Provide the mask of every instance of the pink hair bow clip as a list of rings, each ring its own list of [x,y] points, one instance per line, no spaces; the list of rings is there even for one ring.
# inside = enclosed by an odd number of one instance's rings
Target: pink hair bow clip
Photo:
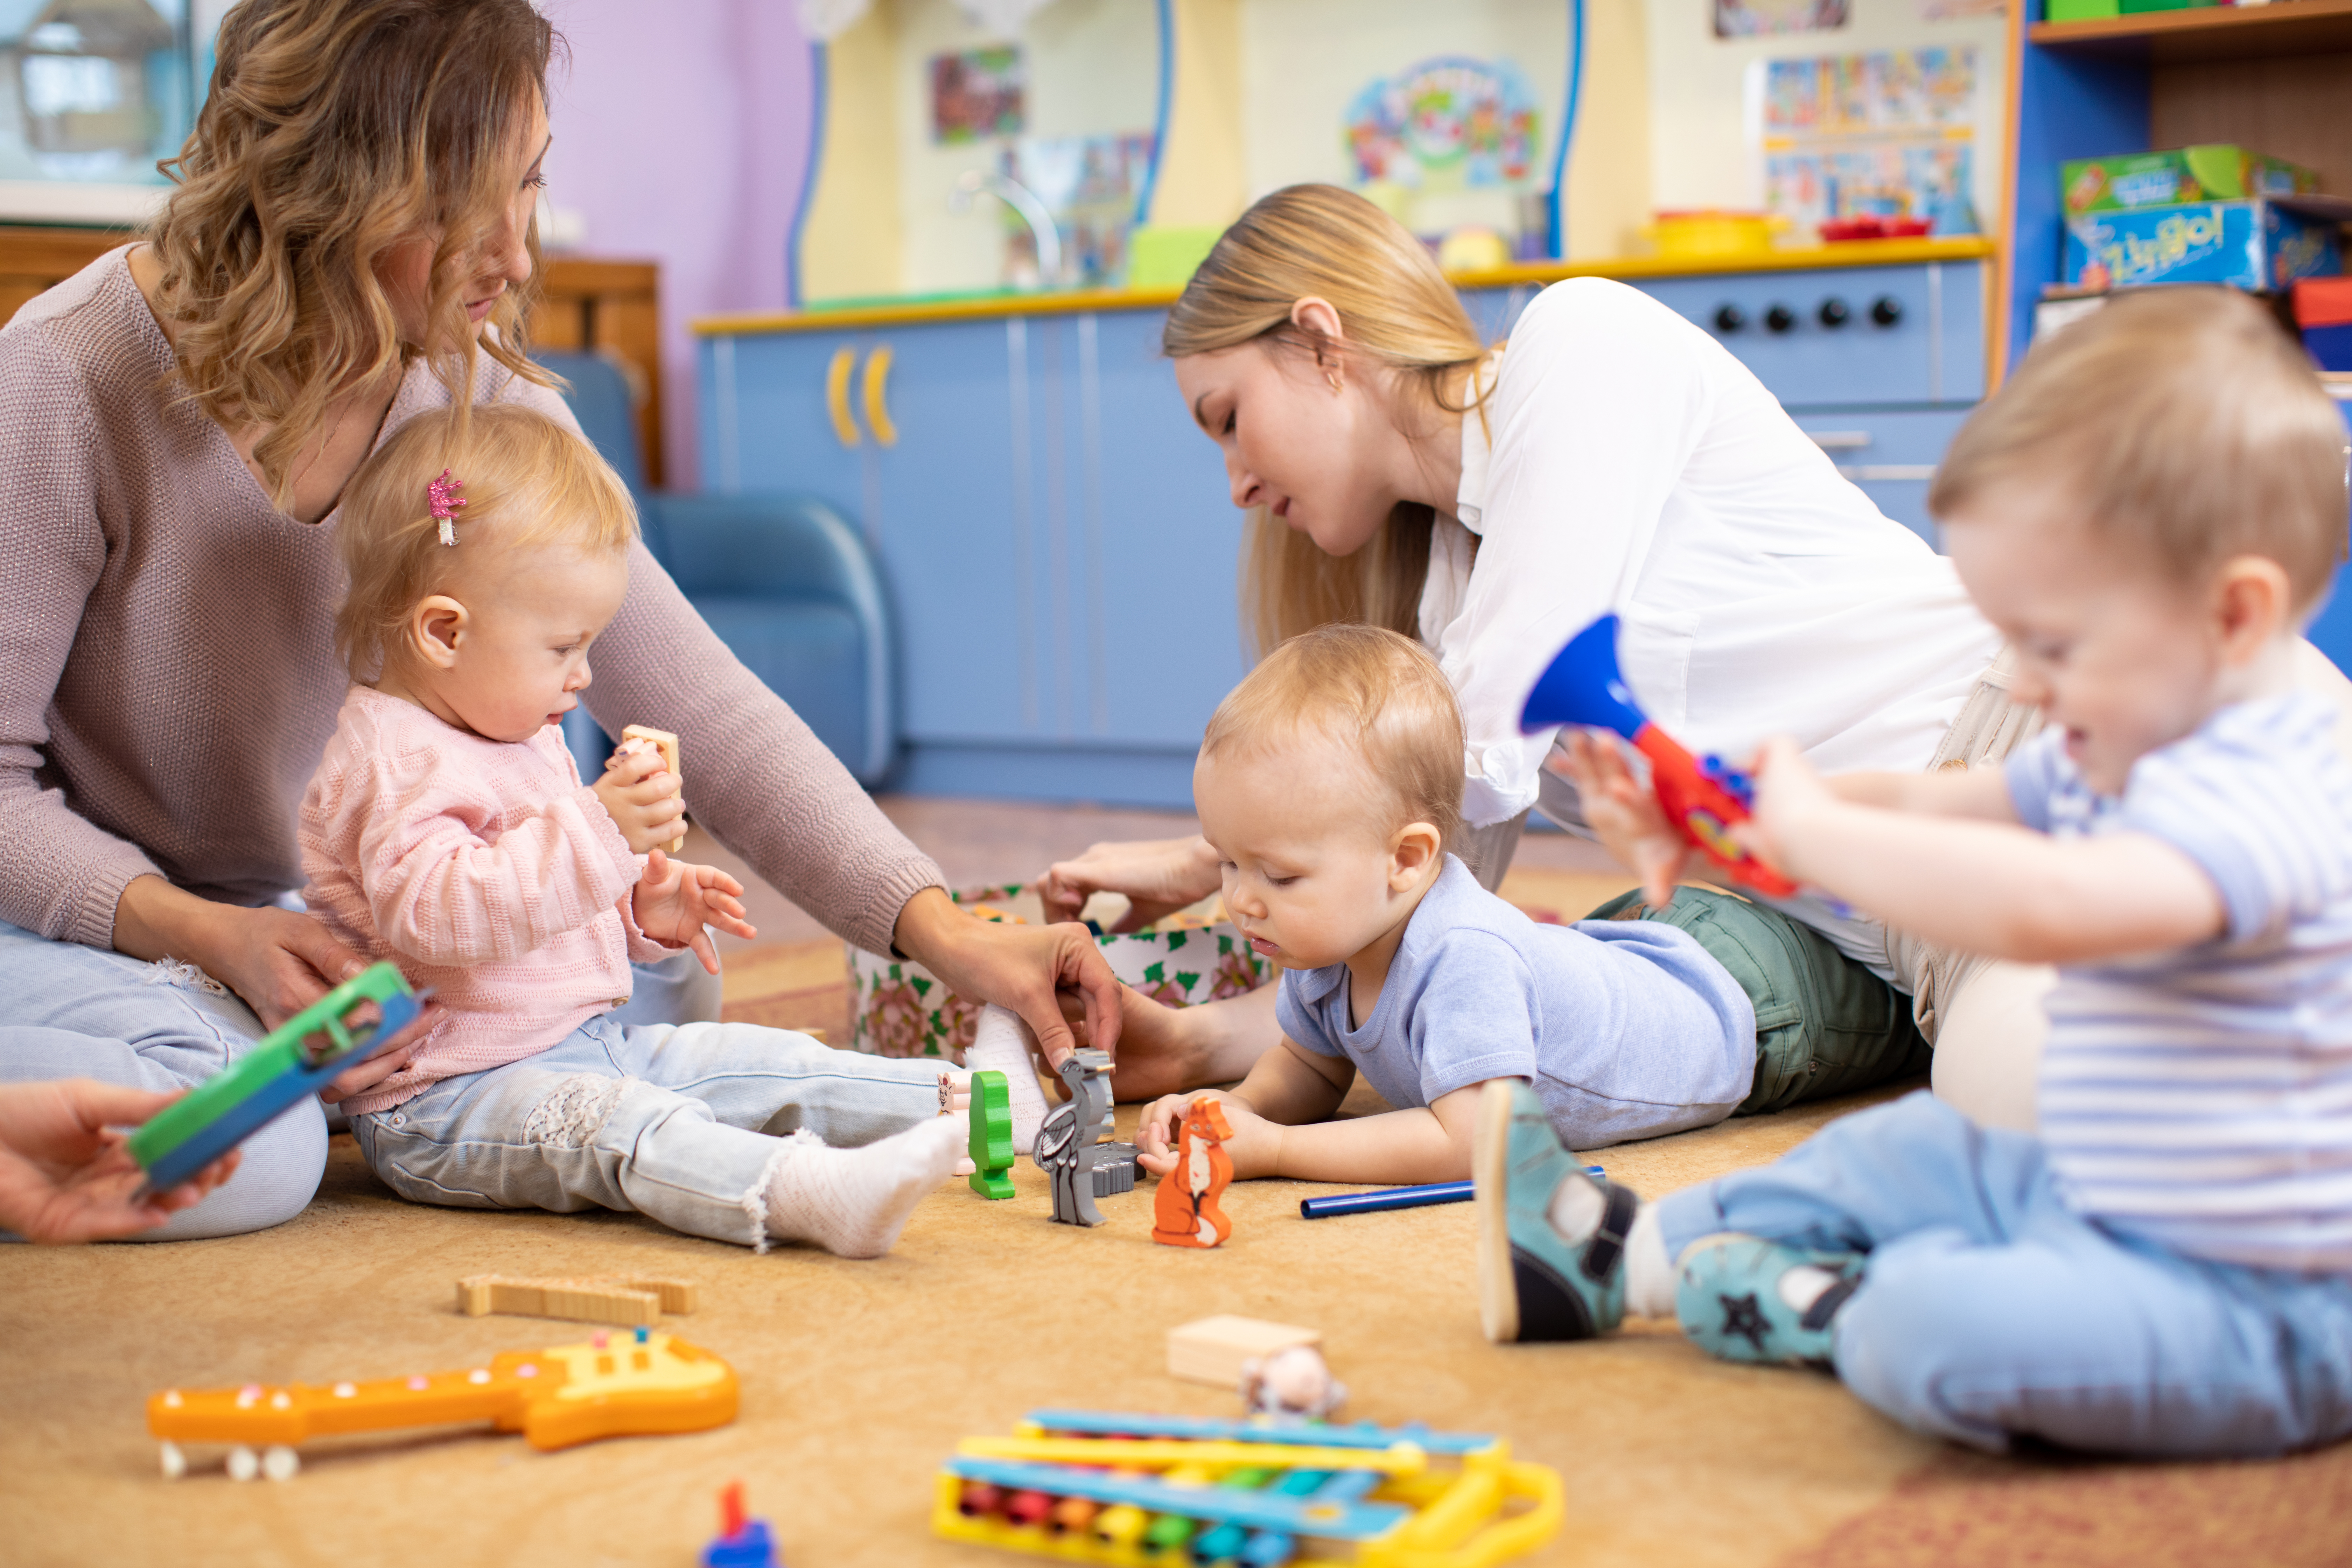
[[[439,542],[446,546],[456,546],[455,524],[457,511],[468,502],[456,492],[462,490],[463,481],[454,479],[450,471],[446,468],[437,479],[427,483],[432,517],[438,522]]]

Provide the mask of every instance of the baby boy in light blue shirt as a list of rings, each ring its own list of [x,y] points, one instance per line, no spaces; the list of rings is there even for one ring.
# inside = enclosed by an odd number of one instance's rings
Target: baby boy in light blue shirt
[[[1464,731],[1450,684],[1425,648],[1393,631],[1336,624],[1286,641],[1228,697],[1209,725],[1195,770],[1195,798],[1204,836],[1220,855],[1225,910],[1257,952],[1284,968],[1277,1010],[1284,1037],[1223,1100],[1235,1174],[1352,1183],[1422,1183],[1468,1177],[1478,1089],[1496,1079],[1531,1082],[1562,1140],[1580,1150],[1680,1131],[1827,1089],[1855,1088],[1853,1043],[1885,1072],[1925,1065],[1904,1001],[1822,939],[1772,910],[1728,896],[1685,889],[1670,906],[1560,927],[1539,924],[1485,889],[1444,847],[1461,829]],[[1142,1164],[1165,1175],[1187,1094],[1149,1107],[1139,1135]],[[1340,1120],[1335,1114],[1360,1071],[1392,1110]],[[1767,1019],[1770,1048],[1759,1058],[1759,1016]]]

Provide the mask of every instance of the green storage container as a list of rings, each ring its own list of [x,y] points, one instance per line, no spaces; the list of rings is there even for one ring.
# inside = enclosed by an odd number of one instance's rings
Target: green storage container
[[[2045,20],[2053,22],[2072,22],[2113,17],[2118,15],[2118,0],[2047,0]]]

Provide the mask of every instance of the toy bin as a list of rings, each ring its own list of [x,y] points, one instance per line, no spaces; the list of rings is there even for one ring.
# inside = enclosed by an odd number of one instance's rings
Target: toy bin
[[[1098,935],[1097,942],[1117,978],[1148,997],[1175,1007],[1243,994],[1275,976],[1276,967],[1255,952],[1213,900],[1174,915],[1139,933]],[[882,1056],[958,1058],[972,1039],[981,1005],[950,993],[923,965],[874,954],[851,946],[847,951],[851,973],[851,1048]],[[1042,924],[1042,907],[1035,894],[1022,884],[952,889],[950,897],[979,918]]]
[[[2294,316],[2305,348],[2322,371],[2352,374],[2352,278],[2327,278],[2302,279],[2294,285],[2292,300]]]
[[[2228,285],[2253,291],[2283,290],[2302,278],[2336,275],[2342,268],[2336,226],[2352,214],[2352,204],[2330,197],[2300,196],[2091,212],[2068,218],[2066,225],[2064,274],[2067,284],[2089,289],[2134,287],[2162,283],[2206,283]]]

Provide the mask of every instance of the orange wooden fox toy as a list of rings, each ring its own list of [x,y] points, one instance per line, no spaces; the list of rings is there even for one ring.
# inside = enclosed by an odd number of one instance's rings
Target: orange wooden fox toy
[[[1185,1109],[1180,1128],[1177,1165],[1160,1182],[1155,1197],[1153,1240],[1164,1245],[1208,1248],[1221,1245],[1231,1234],[1232,1225],[1218,1202],[1233,1177],[1233,1161],[1221,1145],[1234,1134],[1218,1101],[1213,1100],[1196,1100]]]

